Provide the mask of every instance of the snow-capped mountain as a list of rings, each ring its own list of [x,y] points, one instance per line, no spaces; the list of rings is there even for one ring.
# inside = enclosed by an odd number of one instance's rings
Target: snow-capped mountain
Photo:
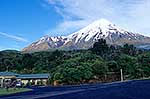
[[[118,45],[122,45],[126,43],[133,44],[136,46],[139,46],[143,44],[149,45],[150,43],[150,37],[147,37],[137,33],[133,33],[119,27],[105,19],[101,19],[96,21],[82,29],[72,34],[67,36],[63,36],[55,37],[45,36],[41,38],[37,41],[33,43],[27,47],[22,50],[25,51],[35,51],[51,49],[55,48],[70,49],[79,49],[88,48],[92,47],[93,43],[99,39],[102,38],[106,39],[106,40],[108,44]]]

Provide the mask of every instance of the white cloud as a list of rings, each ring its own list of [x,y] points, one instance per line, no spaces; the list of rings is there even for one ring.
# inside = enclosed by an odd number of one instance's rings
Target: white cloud
[[[71,21],[66,21],[66,20],[60,24],[56,26],[56,28],[49,30],[48,29],[48,34],[53,33],[51,34],[55,34],[55,36],[58,35],[56,36],[60,36],[61,33],[62,37],[64,35],[68,35],[70,33],[74,32],[74,30],[77,30],[81,28],[82,27],[86,26],[89,22],[89,20],[85,20]]]
[[[30,42],[28,40],[22,37],[17,36],[8,34],[3,32],[0,32],[0,35],[4,36],[17,41],[26,42]]]
[[[88,24],[93,21],[101,18],[105,18],[111,21],[116,24],[133,31],[138,31],[146,34],[147,33],[146,32],[150,31],[150,24],[149,26],[150,21],[149,19],[150,15],[149,10],[150,12],[150,0],[46,0],[48,3],[49,4],[55,8],[56,12],[62,16],[64,21],[57,26],[51,31],[59,31],[59,33],[65,32],[69,32],[80,28],[87,25]],[[150,35],[150,34],[148,34],[146,35]]]
[[[150,8],[150,0],[142,0],[144,1],[139,4],[135,6],[133,6],[133,8],[134,10],[129,11],[130,16],[131,14],[132,20],[133,21],[131,21],[133,25],[132,28],[136,29],[140,32],[145,32],[145,34],[150,36],[150,24],[149,26],[150,22],[150,12],[149,14]]]
[[[6,48],[2,46],[0,46],[0,51],[3,50],[7,49]]]

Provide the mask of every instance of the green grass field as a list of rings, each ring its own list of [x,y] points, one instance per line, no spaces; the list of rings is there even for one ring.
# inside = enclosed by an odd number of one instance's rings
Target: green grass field
[[[2,95],[6,95],[15,93],[22,92],[31,91],[32,89],[23,88],[19,88],[13,89],[15,88],[10,88],[7,90],[4,88],[0,88],[0,97]]]

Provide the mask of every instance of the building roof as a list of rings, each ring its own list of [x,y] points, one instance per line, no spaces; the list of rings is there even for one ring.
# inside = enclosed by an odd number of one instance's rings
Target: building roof
[[[17,78],[24,79],[40,79],[49,78],[50,74],[46,73],[44,74],[22,74],[17,76]]]
[[[17,73],[9,72],[0,72],[0,76],[18,76],[18,74]]]

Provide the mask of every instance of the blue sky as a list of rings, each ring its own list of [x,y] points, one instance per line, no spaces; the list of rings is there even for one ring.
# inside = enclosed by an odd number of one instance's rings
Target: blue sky
[[[45,35],[56,36],[67,35],[89,24],[94,21],[99,19],[104,18],[119,26],[134,32],[138,32],[145,35],[150,35],[150,24],[149,26],[150,20],[150,12],[149,14],[150,8],[150,0],[0,0],[0,50],[9,49],[13,49],[20,50],[34,41]]]

